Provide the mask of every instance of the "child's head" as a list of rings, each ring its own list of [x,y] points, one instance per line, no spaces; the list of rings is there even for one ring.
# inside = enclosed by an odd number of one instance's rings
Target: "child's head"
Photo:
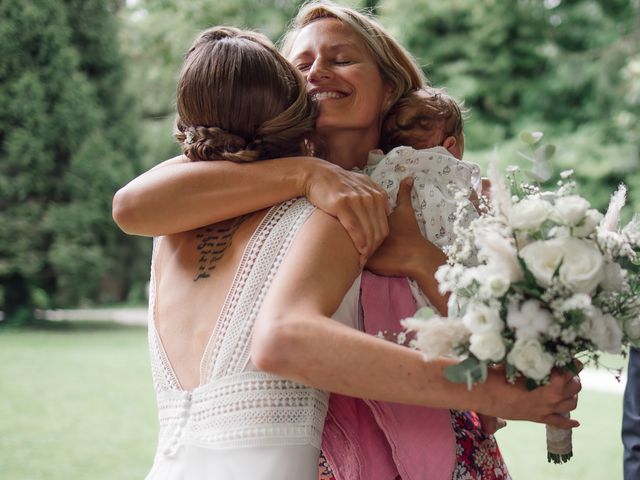
[[[177,106],[176,137],[189,160],[228,160],[240,162],[299,155],[306,152],[305,146],[314,128],[316,109],[306,91],[304,82],[298,71],[281,55],[267,38],[260,34],[231,27],[214,27],[201,33],[186,54],[177,88]]]
[[[384,121],[381,135],[382,143],[381,147],[385,153],[398,146],[407,145],[417,149],[431,148],[437,146],[443,146],[455,157],[461,159],[464,151],[463,118],[461,109],[457,102],[443,90],[430,87],[426,87],[411,92],[400,99],[389,112]]]

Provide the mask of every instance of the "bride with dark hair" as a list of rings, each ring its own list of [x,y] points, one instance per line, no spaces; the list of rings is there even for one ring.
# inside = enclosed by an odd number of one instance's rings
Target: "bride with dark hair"
[[[186,55],[178,91],[177,136],[185,155],[143,175],[119,191],[114,200],[114,218],[129,233],[164,235],[154,241],[149,335],[160,422],[159,446],[149,479],[206,478],[296,479],[317,478],[317,463],[329,391],[354,397],[445,409],[472,410],[505,418],[533,420],[571,429],[577,423],[559,415],[575,409],[580,385],[569,375],[554,374],[549,385],[529,392],[522,383],[508,384],[500,371],[491,371],[487,382],[468,392],[465,386],[449,383],[442,374],[450,360],[425,361],[419,353],[357,331],[362,257],[369,255],[387,234],[386,195],[365,177],[343,170],[366,162],[366,153],[378,145],[382,118],[399,97],[423,83],[423,76],[408,55],[375,22],[350,9],[313,3],[302,10],[288,40],[287,55],[297,68],[290,65],[263,36],[222,26],[202,33]],[[436,306],[443,309],[446,301],[438,296],[433,273],[443,260],[442,253],[420,235],[410,207],[394,211],[389,238],[367,265],[381,273],[413,277]],[[308,156],[315,143],[333,164]],[[441,478],[452,478],[453,462],[438,467]],[[328,213],[311,206],[316,200]],[[316,120],[314,101],[320,109]]]

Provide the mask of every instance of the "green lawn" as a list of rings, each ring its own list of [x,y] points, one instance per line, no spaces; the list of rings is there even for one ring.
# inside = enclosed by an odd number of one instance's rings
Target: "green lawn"
[[[145,329],[104,324],[65,324],[53,329],[33,331],[0,330],[0,478],[4,480],[107,480],[142,479],[150,467],[155,446],[156,430],[155,407],[148,358]]]
[[[156,438],[155,408],[149,368],[145,329],[136,327],[122,327],[109,324],[76,324],[58,324],[45,330],[24,330],[0,329],[0,479],[5,480],[122,480],[143,478],[151,464]],[[575,417],[583,424],[574,434],[575,457],[568,465],[556,466],[546,464],[544,426],[512,421],[497,436],[514,480],[603,480],[620,480],[622,450],[619,438],[621,410],[621,396],[584,391]]]

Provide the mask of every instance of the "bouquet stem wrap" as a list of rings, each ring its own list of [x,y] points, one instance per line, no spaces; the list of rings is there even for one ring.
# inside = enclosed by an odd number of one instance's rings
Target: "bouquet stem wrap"
[[[560,429],[554,426],[546,425],[547,449],[547,458],[549,463],[561,464],[569,461],[573,457],[572,444],[572,429]],[[562,415],[569,419],[569,413]]]

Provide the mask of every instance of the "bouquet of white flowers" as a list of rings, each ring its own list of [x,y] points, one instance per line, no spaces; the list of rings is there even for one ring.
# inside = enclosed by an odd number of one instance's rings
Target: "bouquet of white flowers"
[[[538,185],[519,181],[522,172],[516,168],[509,169],[506,183],[491,167],[491,201],[481,205],[479,216],[468,225],[454,225],[456,240],[447,250],[448,264],[439,269],[436,276],[442,293],[450,292],[448,317],[421,315],[404,320],[404,327],[416,333],[413,343],[428,358],[451,356],[461,361],[444,372],[449,380],[472,385],[485,379],[489,365],[504,364],[507,378],[512,381],[519,376],[525,376],[532,389],[548,381],[552,368],[575,369],[573,359],[578,353],[597,360],[598,351],[620,353],[625,345],[640,343],[640,219],[636,216],[622,229],[618,215],[625,202],[626,189],[622,185],[613,196],[605,216],[591,208],[587,200],[577,194],[572,172],[563,172],[557,190],[544,192]],[[566,462],[572,455],[570,431],[547,428],[548,460],[557,463]],[[535,146],[542,134],[528,134],[523,137],[532,147],[535,170],[523,173],[538,180],[551,176],[543,161],[552,155],[554,148],[548,145]]]

